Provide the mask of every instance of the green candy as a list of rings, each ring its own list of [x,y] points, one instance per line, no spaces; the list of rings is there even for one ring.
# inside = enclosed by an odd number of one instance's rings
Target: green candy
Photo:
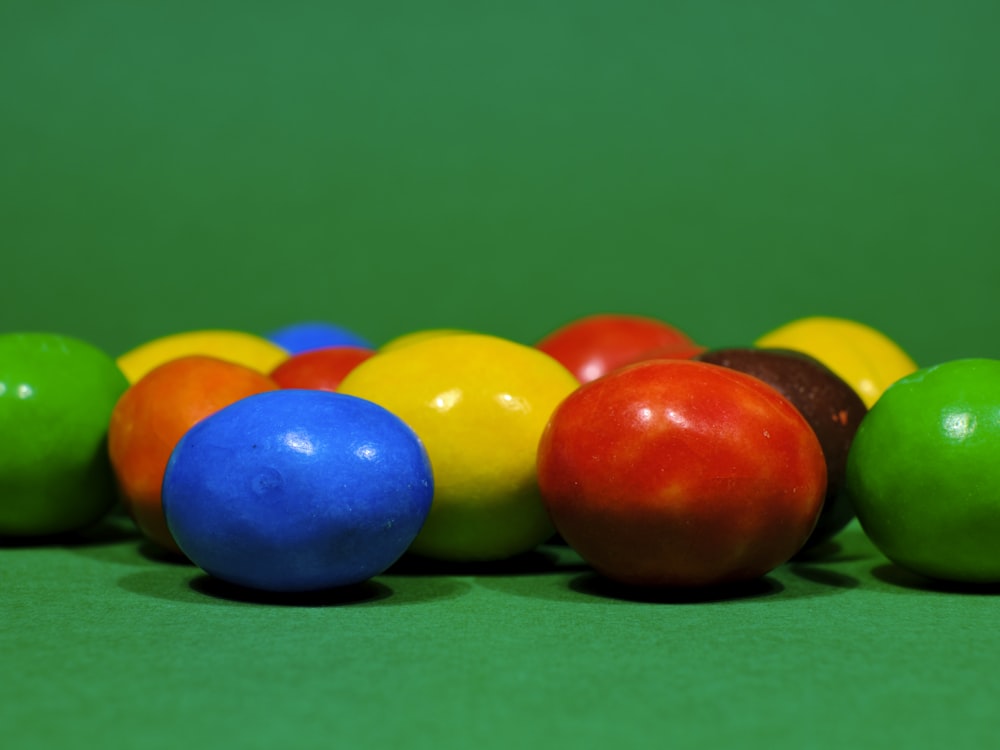
[[[67,336],[43,333],[10,333],[0,335],[0,537],[36,537],[80,530],[102,519],[115,505],[116,491],[105,444],[110,416],[116,402],[129,384],[112,357],[90,344]]]
[[[934,579],[967,583],[1000,583],[1000,359],[961,359],[922,369],[897,381],[885,391],[860,424],[848,456],[847,485],[861,527],[884,555],[901,567]]]

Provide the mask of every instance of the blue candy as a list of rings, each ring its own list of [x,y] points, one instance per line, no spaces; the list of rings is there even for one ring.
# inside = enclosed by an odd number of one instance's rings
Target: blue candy
[[[368,400],[328,391],[287,389],[257,394],[240,400],[196,424],[177,444],[166,468],[161,497],[168,527],[185,556],[210,575],[236,585],[274,592],[318,591],[363,582],[389,568],[407,549],[428,516],[433,494],[433,475],[426,451],[416,434],[398,417]]]
[[[265,335],[266,339],[293,354],[316,349],[338,346],[352,346],[370,349],[374,349],[374,345],[358,334],[339,326],[324,322],[299,322],[271,332]]]

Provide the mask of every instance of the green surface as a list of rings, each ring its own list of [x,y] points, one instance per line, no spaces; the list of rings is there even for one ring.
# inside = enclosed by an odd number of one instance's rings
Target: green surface
[[[0,0],[0,330],[50,330],[83,338],[115,354],[165,333],[213,326],[263,332],[303,319],[331,319],[377,342],[423,327],[471,328],[531,343],[571,318],[600,310],[664,317],[708,346],[742,345],[795,317],[818,314],[852,317],[887,333],[924,366],[959,357],[1000,357],[1000,172],[999,5],[992,1],[924,2],[507,2],[55,2]],[[88,737],[109,747],[276,746],[516,747],[525,740],[537,746],[976,747],[995,743],[997,599],[990,593],[928,591],[906,585],[855,530],[830,561],[780,570],[766,595],[720,603],[637,603],[591,592],[577,569],[515,575],[403,575],[380,578],[369,601],[296,605],[239,601],[183,568],[146,558],[130,538],[78,545],[0,547],[0,719],[5,747],[66,747]]]
[[[991,747],[995,741],[995,713],[1000,662],[996,591],[934,591],[889,565],[852,525],[820,561],[792,563],[735,598],[718,601],[634,601],[606,589],[565,548],[553,547],[507,569],[450,573],[401,569],[346,594],[302,599],[259,598],[215,583],[195,568],[156,560],[135,541],[106,534],[104,540],[71,546],[0,550],[4,598],[3,645],[7,668],[0,692],[0,714],[12,747],[61,747],[72,737],[103,738],[114,747],[579,747]]]

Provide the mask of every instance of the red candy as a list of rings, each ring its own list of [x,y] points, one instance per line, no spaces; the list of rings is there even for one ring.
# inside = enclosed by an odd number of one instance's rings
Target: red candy
[[[291,356],[275,368],[270,375],[280,388],[297,388],[336,391],[344,377],[359,364],[373,356],[376,352],[372,349],[350,346],[339,346],[308,350]]]
[[[827,486],[824,454],[812,429],[798,411],[774,389],[749,375],[711,364],[682,360],[652,360],[619,370],[577,389],[554,412],[539,444],[538,481],[551,518],[562,538],[602,575],[624,584],[653,587],[693,587],[732,583],[760,577],[791,558],[801,548],[816,524]]]
[[[692,347],[700,350],[687,334],[660,320],[642,316],[618,314],[598,314],[578,319],[550,333],[537,343],[536,347],[550,355],[570,370],[581,383],[587,383],[619,367],[638,361],[645,353],[672,347]]]

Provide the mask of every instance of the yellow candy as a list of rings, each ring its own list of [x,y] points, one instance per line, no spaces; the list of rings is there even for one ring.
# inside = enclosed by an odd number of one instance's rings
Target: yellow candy
[[[265,338],[245,332],[228,330],[199,330],[172,334],[149,341],[119,356],[116,363],[130,382],[134,383],[160,364],[185,356],[194,355],[212,356],[249,367],[267,375],[289,356],[289,352]]]
[[[499,337],[477,334],[458,334],[430,338],[389,352],[382,351],[356,367],[343,381],[338,391],[371,400],[399,416],[416,432],[426,447],[434,473],[435,491],[431,513],[410,551],[429,558],[455,561],[498,560],[531,550],[554,533],[537,487],[536,454],[541,434],[555,407],[579,385],[571,373],[554,359],[540,351]]]
[[[427,340],[444,336],[459,335],[467,335],[474,332],[460,329],[436,328],[434,329],[422,329],[403,334],[384,343],[379,349],[380,352],[388,352]]]
[[[855,390],[869,408],[878,400],[884,390],[901,378],[917,370],[917,365],[900,346],[882,333],[862,323],[840,318],[817,316],[799,319],[786,324],[759,338],[755,343],[757,347],[790,349],[808,354],[823,363]]]

